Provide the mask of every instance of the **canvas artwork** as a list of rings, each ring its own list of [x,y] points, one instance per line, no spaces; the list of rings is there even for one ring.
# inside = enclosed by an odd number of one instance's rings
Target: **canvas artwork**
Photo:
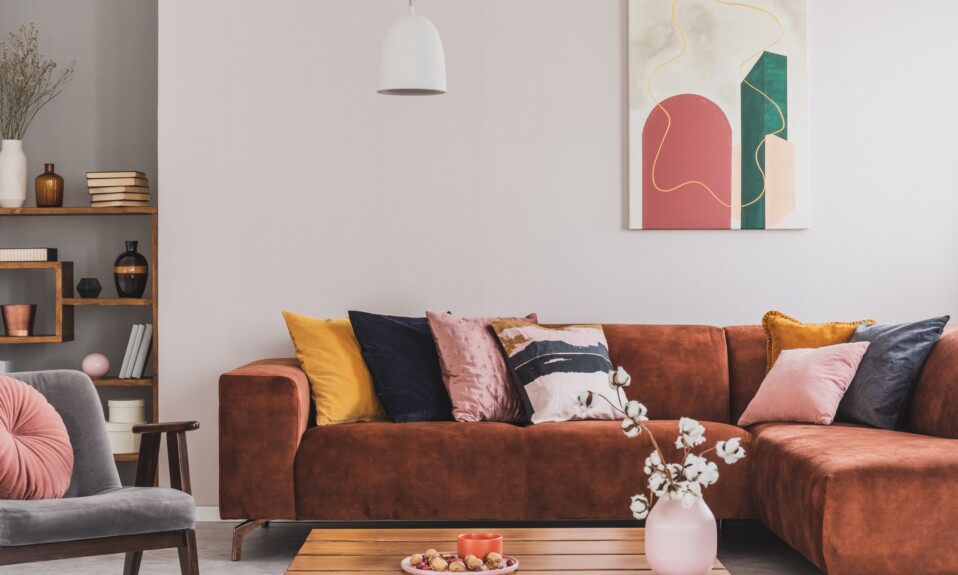
[[[742,2],[719,0],[629,0],[629,49],[630,229],[807,229],[810,224],[808,168],[806,0],[753,0]]]

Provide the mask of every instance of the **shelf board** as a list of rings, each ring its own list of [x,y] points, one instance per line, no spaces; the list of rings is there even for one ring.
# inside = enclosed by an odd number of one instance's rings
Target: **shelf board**
[[[92,380],[95,386],[100,387],[152,387],[153,383],[153,379],[151,378],[124,379],[116,378],[98,378]]]
[[[115,461],[130,462],[134,462],[138,460],[138,453],[128,453],[124,454],[114,454],[113,456]]]
[[[13,270],[28,269],[56,269],[61,266],[64,262],[0,262],[0,269],[9,269]]]
[[[152,299],[136,298],[63,298],[63,305],[80,306],[148,306],[152,305]]]
[[[73,337],[62,337],[55,335],[36,335],[32,336],[4,336],[0,337],[0,344],[27,344],[50,343],[62,343],[66,341],[73,341]]]
[[[51,216],[104,215],[153,215],[157,213],[157,206],[138,206],[136,207],[72,207],[50,208],[0,208],[0,216]]]

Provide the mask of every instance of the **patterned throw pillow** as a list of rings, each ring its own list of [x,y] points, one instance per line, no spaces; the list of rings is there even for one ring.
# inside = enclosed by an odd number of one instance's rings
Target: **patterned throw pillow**
[[[872,324],[876,320],[870,319],[847,322],[835,322],[815,324],[807,324],[778,311],[768,311],[763,318],[762,324],[767,340],[767,354],[766,375],[770,371],[779,355],[783,350],[804,348],[811,349],[850,342],[858,326],[862,324]]]
[[[610,396],[609,373],[613,368],[609,355],[607,342],[601,325],[574,325],[562,327],[546,327],[519,321],[497,321],[490,326],[498,339],[530,420],[534,424],[582,419],[617,419],[617,415],[610,405],[600,400],[588,411],[579,410],[576,402],[581,392],[590,391]]]

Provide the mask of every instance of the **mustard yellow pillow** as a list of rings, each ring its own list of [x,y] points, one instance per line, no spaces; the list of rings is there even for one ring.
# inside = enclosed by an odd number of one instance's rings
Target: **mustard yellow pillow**
[[[387,420],[386,413],[376,397],[369,372],[362,358],[359,344],[348,317],[324,320],[283,311],[283,315],[295,347],[297,357],[311,384],[312,395],[316,408],[316,425],[325,425],[354,422]]]
[[[767,359],[766,374],[771,369],[782,350],[805,348],[818,348],[831,345],[849,343],[858,326],[863,323],[875,323],[873,319],[848,322],[835,322],[815,324],[806,324],[778,311],[769,311],[763,316],[762,324],[767,341]]]

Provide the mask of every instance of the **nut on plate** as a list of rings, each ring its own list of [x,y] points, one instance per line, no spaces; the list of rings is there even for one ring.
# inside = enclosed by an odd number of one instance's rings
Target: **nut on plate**
[[[451,572],[465,572],[466,568],[465,564],[462,560],[458,560],[451,563],[448,569]]]
[[[438,556],[431,559],[429,563],[430,568],[435,571],[446,571],[448,567],[448,563],[441,557]]]
[[[414,566],[418,564],[423,562],[423,555],[417,553],[412,555],[408,558],[410,565]]]
[[[472,555],[469,555],[464,558],[466,567],[471,570],[474,570],[483,566],[483,561],[480,559]]]
[[[423,555],[427,561],[431,561],[434,558],[439,556],[439,552],[435,549],[428,549]]]
[[[499,553],[493,552],[487,554],[485,562],[486,566],[492,569],[498,569],[500,564],[502,561],[502,557]]]

